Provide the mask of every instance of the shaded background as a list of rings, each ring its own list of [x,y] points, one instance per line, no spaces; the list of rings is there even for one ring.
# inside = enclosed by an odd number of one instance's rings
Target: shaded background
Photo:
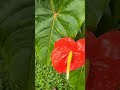
[[[34,90],[34,7],[34,0],[1,0],[0,3],[0,90]]]
[[[120,74],[119,70],[120,66],[120,44],[120,10],[120,0],[92,0],[92,3],[91,0],[86,0],[86,15],[85,19],[86,35],[86,58],[88,58],[89,59],[85,61],[88,62],[89,62],[90,67],[86,65],[86,74],[89,73],[88,76],[88,78],[86,84],[86,90],[119,90],[120,88]]]

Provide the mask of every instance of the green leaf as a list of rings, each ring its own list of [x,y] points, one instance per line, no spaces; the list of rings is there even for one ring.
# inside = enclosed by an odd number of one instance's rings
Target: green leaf
[[[84,22],[81,27],[77,34],[77,35],[75,39],[75,41],[79,40],[81,38],[85,38],[85,22]]]
[[[113,19],[114,28],[116,29],[120,29],[119,25],[120,23],[120,0],[115,0],[117,1],[111,0],[110,4],[111,8],[110,6],[111,10]]]
[[[73,90],[85,90],[85,67],[84,66],[82,67],[77,70],[71,72],[70,75],[70,80],[69,80],[71,85],[73,86]]]
[[[104,11],[106,8],[107,6],[108,8],[109,2],[111,0],[91,0],[93,1],[89,0],[86,0],[86,25],[85,23],[86,27],[89,27],[96,28],[98,23],[99,23],[100,20],[102,16]]]
[[[113,23],[111,13],[109,5],[105,10],[101,19],[97,26],[97,30],[95,32],[96,36],[99,36],[106,32],[111,30],[113,27]]]
[[[7,90],[33,90],[34,88],[34,73],[33,75],[34,69],[34,59],[33,55],[34,49],[33,51],[34,39],[34,18],[32,18],[34,15],[35,14],[30,11],[34,12],[34,7],[33,5],[34,1],[30,0],[29,1],[23,0],[18,1],[14,0],[5,0],[7,1],[2,0],[2,1],[0,4],[0,12],[1,10],[0,17],[0,56],[2,59],[2,74],[0,71],[1,77],[0,75],[0,80],[2,76],[2,81],[3,87]],[[8,6],[9,4],[9,8]]]
[[[36,22],[36,31],[35,29],[36,44],[35,42],[37,56],[41,62],[41,66],[44,65],[50,65],[51,61],[50,60],[50,55],[53,48],[54,42],[57,40],[66,36],[73,38],[75,38],[78,32],[78,31],[82,24],[85,18],[85,1],[83,0],[36,0],[36,8],[35,12]]]

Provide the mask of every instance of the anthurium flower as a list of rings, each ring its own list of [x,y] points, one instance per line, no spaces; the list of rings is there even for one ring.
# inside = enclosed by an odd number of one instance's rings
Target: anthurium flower
[[[66,38],[63,38],[59,40],[56,42],[55,41],[54,47],[54,51],[53,49],[51,57],[52,63],[52,64],[55,70],[59,73],[65,73],[66,71],[67,75],[67,79],[69,76],[69,71],[75,70],[75,69],[79,68],[84,65],[85,61],[85,39],[81,39],[75,42],[74,40],[68,37],[64,37]]]
[[[120,31],[110,31],[112,32],[108,32],[102,35],[97,38],[96,38],[92,32],[87,32],[87,35],[86,35],[88,39],[86,39],[86,43],[89,43],[89,45],[86,45],[86,49],[88,49],[85,51],[88,51],[87,55],[90,61],[90,71],[89,76],[87,80],[87,86],[86,90],[119,90],[120,86],[120,72],[119,68],[120,62]],[[92,46],[94,45],[92,45],[94,42],[95,46],[93,47]],[[92,48],[90,48],[91,46]]]

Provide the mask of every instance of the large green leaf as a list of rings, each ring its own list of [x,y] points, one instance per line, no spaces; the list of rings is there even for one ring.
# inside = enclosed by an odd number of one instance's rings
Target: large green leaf
[[[113,28],[113,22],[111,13],[109,5],[105,10],[101,19],[97,26],[97,30],[95,32],[96,36],[99,36],[104,33],[108,31]]]
[[[111,8],[112,15],[113,19],[114,28],[119,29],[120,27],[117,25],[120,25],[120,0],[115,0],[117,1],[111,0],[110,4]]]
[[[85,66],[82,67],[76,70],[71,72],[70,75],[70,80],[69,80],[71,85],[73,86],[73,90],[85,90]]]
[[[0,81],[2,77],[2,88],[4,88],[6,90],[33,90],[34,88],[34,73],[33,75],[34,69],[34,57],[33,53],[34,37],[34,18],[31,17],[34,17],[34,13],[31,13],[31,11],[34,12],[34,1],[32,0],[27,1],[25,0],[6,0],[2,0],[0,4],[0,58],[0,69],[3,69],[0,72]],[[1,62],[2,59],[2,64]],[[2,68],[1,67],[2,65]]]
[[[82,24],[85,18],[85,5],[84,0],[36,0],[36,8],[35,12],[36,18],[36,28],[35,32],[36,42],[36,50],[37,56],[41,62],[41,66],[46,64],[49,65],[51,61],[50,60],[50,55],[53,48],[54,42],[59,39],[63,37],[68,36],[72,38],[75,38],[78,32],[78,31]]]
[[[93,1],[89,0],[86,0],[86,27],[89,27],[96,28],[98,23],[100,20],[102,16],[104,11],[106,8],[107,6],[108,8],[109,2],[111,0],[91,0]]]

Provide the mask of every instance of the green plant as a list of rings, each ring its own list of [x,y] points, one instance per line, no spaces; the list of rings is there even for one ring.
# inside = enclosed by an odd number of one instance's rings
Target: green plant
[[[54,79],[55,78],[58,78],[54,72],[53,71],[54,77],[54,78],[48,78],[46,75],[46,78],[44,78],[40,76],[41,72],[40,71],[44,66],[48,66],[52,67],[51,62],[50,56],[53,49],[54,43],[55,42],[60,39],[66,36],[74,39],[77,40],[84,37],[84,29],[85,11],[85,1],[83,0],[36,0],[35,7],[36,5],[35,14],[35,26],[36,28],[35,33],[35,37],[36,59],[37,57],[35,67],[36,67],[35,78],[36,78],[35,82],[36,86],[42,87],[42,85],[40,84],[38,86],[40,79],[44,79],[41,83],[43,83],[44,84],[48,82],[42,82],[47,78],[47,80],[53,80],[50,82],[54,83]],[[84,90],[85,87],[84,80],[85,82],[84,77],[85,73],[84,72],[84,68],[78,68],[80,69],[71,72],[69,81],[67,82],[65,78],[63,78],[62,75],[57,75],[61,77],[61,78],[58,79],[58,82],[61,82],[57,85],[59,86],[60,84],[64,84],[64,80],[65,81],[65,85],[72,86],[73,90]],[[41,71],[45,73],[50,73],[51,69],[47,71],[48,70]],[[56,89],[61,90],[61,88],[65,88],[65,86],[61,86]],[[53,86],[51,88],[57,88],[54,86],[51,85],[53,84],[49,84],[49,86]],[[70,88],[66,89],[64,90],[70,90]],[[49,90],[50,88],[46,88]],[[38,67],[39,65],[39,69]]]

